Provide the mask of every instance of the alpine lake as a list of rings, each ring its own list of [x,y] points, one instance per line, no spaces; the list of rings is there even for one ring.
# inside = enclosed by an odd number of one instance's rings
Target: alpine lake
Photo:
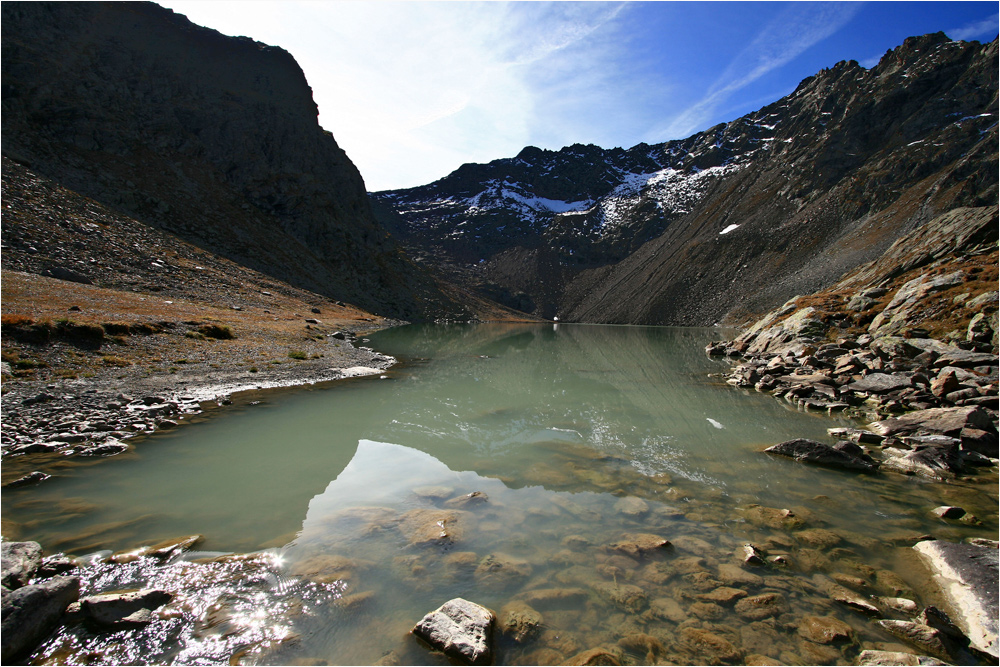
[[[704,355],[705,343],[730,334],[726,330],[622,326],[485,324],[479,325],[413,325],[377,332],[366,344],[400,361],[382,375],[234,396],[232,405],[188,418],[185,426],[137,440],[127,453],[100,461],[67,462],[54,479],[31,489],[5,490],[3,512],[46,550],[81,557],[82,595],[118,589],[161,588],[175,594],[149,625],[101,633],[70,624],[44,644],[35,661],[44,664],[450,664],[408,632],[424,615],[456,597],[493,609],[498,616],[496,664],[557,664],[601,646],[624,664],[838,664],[851,664],[862,649],[910,650],[830,592],[844,589],[883,607],[883,618],[910,618],[874,600],[879,596],[941,606],[928,572],[911,547],[920,534],[958,542],[970,536],[997,538],[997,486],[970,481],[944,484],[893,474],[866,475],[815,467],[761,453],[766,446],[801,436],[832,443],[827,428],[858,425],[845,417],[805,412],[781,399],[729,387],[718,377],[730,363]],[[164,562],[127,551],[193,533],[204,537],[193,549]],[[960,505],[979,518],[981,526],[942,520],[930,512],[942,504]],[[750,542],[772,558],[765,566],[746,567],[735,554]],[[669,547],[648,548],[650,535],[670,541]]]

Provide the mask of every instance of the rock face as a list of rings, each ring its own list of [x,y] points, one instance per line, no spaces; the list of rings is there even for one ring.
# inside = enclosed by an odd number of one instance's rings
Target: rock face
[[[792,297],[832,283],[848,270],[880,256],[899,236],[956,207],[997,206],[996,44],[952,41],[942,33],[910,38],[867,71],[855,62],[842,62],[804,80],[792,94],[753,113],[682,140],[610,150],[576,144],[556,152],[527,147],[516,156],[486,164],[467,164],[439,181],[416,188],[374,194],[376,214],[419,257],[510,306],[539,315],[573,321],[655,324],[704,325],[764,311]],[[914,283],[875,329],[898,330],[902,315],[922,293],[947,289],[955,275]],[[855,293],[857,308],[876,297]],[[864,242],[846,241],[863,234]]]
[[[998,553],[996,548],[954,543],[933,540],[920,542],[913,547],[922,557],[934,573],[934,578],[951,603],[958,616],[957,621],[973,646],[996,657],[1000,657],[1000,647],[998,643],[998,563]]]
[[[426,615],[412,630],[413,634],[419,637],[435,648],[442,651],[448,656],[465,664],[476,665],[488,664],[492,661],[493,647],[493,632],[497,617],[492,611],[479,605],[460,598],[456,598],[446,603],[434,611]]]
[[[373,216],[360,174],[332,137],[318,125],[316,105],[300,68],[288,52],[244,38],[232,38],[192,24],[184,17],[150,3],[28,3],[3,5],[3,154],[92,199],[278,279],[388,315],[419,318],[461,310],[439,292],[433,280],[409,261]]]

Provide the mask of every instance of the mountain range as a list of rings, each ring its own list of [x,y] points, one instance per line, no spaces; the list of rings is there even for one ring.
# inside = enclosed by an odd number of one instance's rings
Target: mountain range
[[[739,322],[799,294],[827,286],[850,269],[877,257],[901,236],[954,207],[996,206],[997,200],[997,43],[956,42],[941,33],[910,38],[868,70],[853,61],[841,62],[802,81],[793,93],[755,112],[681,140],[622,149],[577,144],[554,152],[528,146],[515,157],[468,165],[427,186],[372,194],[377,216],[416,259],[508,305],[542,317],[591,322],[674,325],[704,325]]]
[[[3,154],[7,159],[103,206],[282,282],[388,316],[413,320],[527,317],[605,323],[700,325],[743,323],[790,298],[834,284],[849,270],[879,257],[895,241],[948,210],[997,206],[997,43],[955,42],[941,33],[908,39],[871,69],[843,61],[804,80],[793,93],[758,111],[681,140],[611,149],[576,144],[555,152],[527,146],[516,157],[463,166],[435,183],[404,190],[366,193],[362,175],[319,122],[306,77],[287,51],[243,37],[226,37],[152,3],[39,3],[2,3]],[[20,243],[20,231],[5,223],[4,256],[34,258],[24,266],[44,267],[45,249]],[[89,280],[86,241],[54,260]]]

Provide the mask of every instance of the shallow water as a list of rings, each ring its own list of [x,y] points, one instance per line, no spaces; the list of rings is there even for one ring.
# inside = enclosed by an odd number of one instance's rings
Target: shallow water
[[[45,655],[70,662],[95,649],[109,661],[132,662],[136,653],[158,661],[370,664],[389,654],[403,663],[444,663],[406,634],[425,613],[458,596],[498,611],[525,602],[541,615],[542,624],[521,642],[503,636],[497,661],[508,664],[553,664],[598,645],[616,646],[626,662],[734,663],[756,654],[796,664],[849,664],[859,650],[897,641],[828,596],[832,576],[863,592],[935,602],[920,582],[927,577],[907,545],[915,534],[955,540],[974,535],[996,538],[997,503],[994,485],[935,485],[899,476],[863,476],[811,467],[759,453],[764,447],[796,436],[828,440],[825,429],[849,422],[802,412],[767,396],[733,390],[708,376],[729,367],[701,352],[720,330],[568,325],[407,326],[373,335],[371,345],[403,362],[384,376],[243,397],[233,407],[175,432],[148,437],[127,454],[84,467],[63,467],[61,477],[31,490],[4,492],[4,518],[23,524],[23,538],[75,554],[131,548],[177,535],[202,534],[199,556],[270,549],[258,562],[178,564],[163,569],[141,560],[125,569],[94,566],[86,590],[159,585],[189,590],[171,618],[111,641],[77,630],[50,641]],[[734,550],[749,540],[788,560],[787,567],[734,569]],[[849,626],[849,637],[828,644],[809,639],[804,617],[835,617]],[[943,503],[962,505],[985,523],[978,528],[935,519],[928,511]],[[645,554],[613,547],[637,532],[670,539],[674,547]],[[775,603],[763,611],[739,600],[762,595]]]

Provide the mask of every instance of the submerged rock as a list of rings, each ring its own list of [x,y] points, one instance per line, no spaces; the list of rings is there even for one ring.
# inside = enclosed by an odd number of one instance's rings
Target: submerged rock
[[[501,611],[499,623],[500,630],[518,643],[523,643],[529,640],[539,632],[539,628],[542,623],[542,615],[525,602],[515,600],[505,605]]]
[[[461,598],[455,598],[428,614],[415,625],[411,632],[434,648],[440,650],[448,656],[465,664],[476,665],[490,664],[493,656],[493,632],[496,621],[494,612],[484,607]]]
[[[656,535],[647,533],[625,533],[620,541],[610,544],[611,548],[633,557],[639,557],[646,556],[671,546],[670,542],[666,539]]]

